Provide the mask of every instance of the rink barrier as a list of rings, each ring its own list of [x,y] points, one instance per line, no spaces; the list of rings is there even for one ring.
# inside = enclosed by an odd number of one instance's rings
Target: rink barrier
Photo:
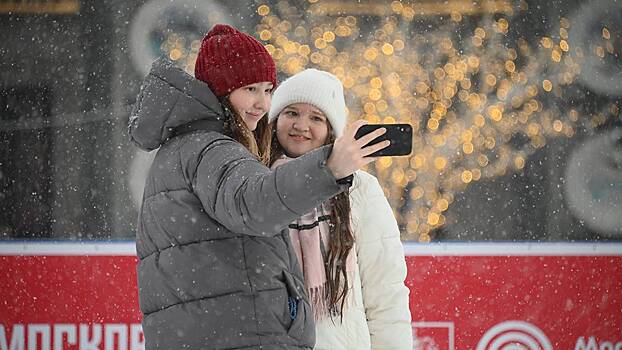
[[[502,242],[443,242],[419,243],[403,241],[405,256],[432,256],[437,255],[460,256],[470,255],[485,256],[528,256],[532,255],[547,256],[622,256],[622,242],[514,242],[510,243]],[[99,242],[85,241],[0,241],[0,256],[21,255],[83,255],[134,256],[136,253],[134,241],[105,241]]]
[[[438,242],[426,244],[404,242],[408,272],[406,283],[410,290],[410,305],[416,349],[451,349],[499,350],[513,348],[546,350],[559,349],[590,350],[622,350],[622,242],[603,243],[533,242]],[[140,327],[141,315],[137,305],[135,245],[133,241],[5,241],[0,243],[0,306],[0,349],[108,349],[133,350],[144,349],[144,337]]]

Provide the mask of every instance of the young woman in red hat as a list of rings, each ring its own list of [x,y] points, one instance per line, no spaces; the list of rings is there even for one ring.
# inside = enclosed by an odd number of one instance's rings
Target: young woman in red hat
[[[366,156],[388,144],[363,147],[383,130],[356,141],[354,134],[362,122],[353,123],[331,147],[323,147],[272,171],[268,167],[271,131],[265,116],[270,107],[272,89],[277,85],[275,63],[260,42],[228,25],[217,25],[203,38],[193,78],[163,59],[156,61],[145,80],[130,119],[129,131],[132,141],[145,150],[158,150],[146,181],[137,230],[138,282],[146,349],[312,349],[315,341],[314,325],[300,270],[286,227],[291,221],[348,187],[342,180],[373,159]]]

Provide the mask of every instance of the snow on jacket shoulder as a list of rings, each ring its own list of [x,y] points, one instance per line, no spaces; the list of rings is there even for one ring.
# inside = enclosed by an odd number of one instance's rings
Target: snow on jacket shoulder
[[[338,318],[322,320],[316,323],[316,350],[366,349],[381,350],[411,350],[413,345],[411,322],[411,315],[409,309],[409,291],[404,282],[406,275],[406,267],[403,248],[398,227],[390,206],[377,179],[373,175],[357,170],[350,193],[350,198],[352,209],[352,227],[354,232],[357,268],[349,294],[353,301],[344,314],[343,323]]]

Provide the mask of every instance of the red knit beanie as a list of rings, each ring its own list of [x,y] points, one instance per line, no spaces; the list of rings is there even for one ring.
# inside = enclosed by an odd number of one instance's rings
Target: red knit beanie
[[[276,88],[276,67],[273,59],[263,45],[256,39],[228,25],[217,24],[204,36],[195,64],[195,77],[207,84],[214,94],[218,97],[224,96],[236,89],[247,85],[262,82],[272,82]]]

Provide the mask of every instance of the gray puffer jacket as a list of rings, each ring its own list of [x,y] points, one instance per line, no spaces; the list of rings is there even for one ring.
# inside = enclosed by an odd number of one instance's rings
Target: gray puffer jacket
[[[307,349],[313,347],[315,340],[313,318],[305,295],[301,272],[286,229],[290,222],[344,189],[324,165],[330,149],[322,148],[272,171],[259,162],[239,143],[221,133],[225,116],[217,99],[203,82],[199,81],[162,59],[155,62],[142,87],[130,120],[129,132],[133,141],[144,150],[159,149],[147,177],[137,231],[138,276],[139,298],[147,349]]]

